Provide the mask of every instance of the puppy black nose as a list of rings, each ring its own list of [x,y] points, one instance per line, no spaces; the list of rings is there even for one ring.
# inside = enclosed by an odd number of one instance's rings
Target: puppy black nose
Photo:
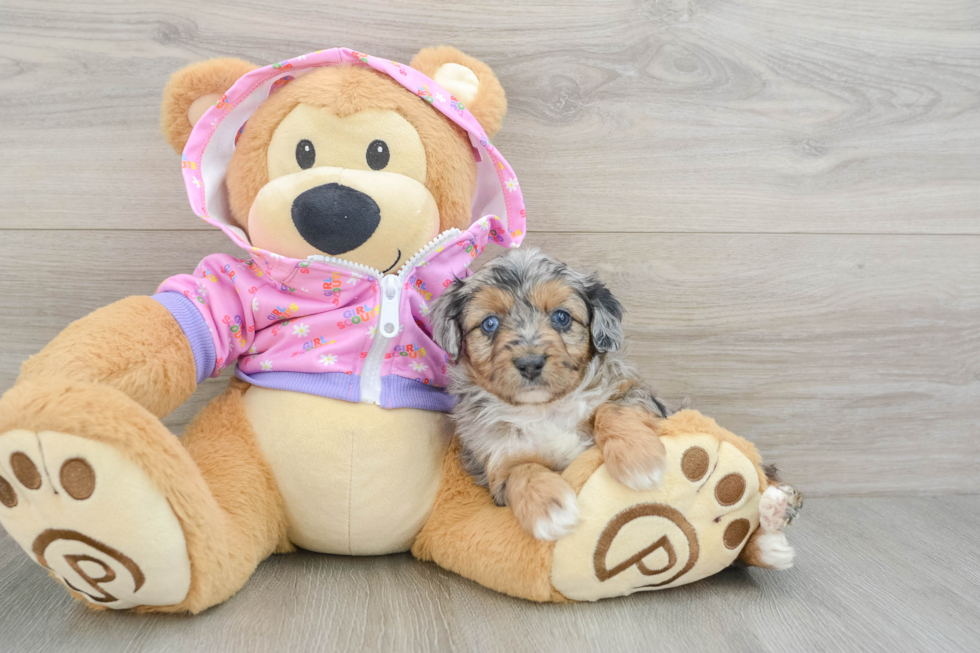
[[[541,355],[535,355],[533,356],[526,356],[520,357],[514,360],[514,365],[523,377],[529,380],[533,380],[540,376],[542,370],[545,364],[545,356]]]
[[[337,255],[356,249],[371,237],[380,223],[380,210],[376,202],[368,195],[349,187],[334,183],[329,183],[312,188],[298,195],[293,202],[291,212],[294,224],[302,237],[315,248],[330,255]]]

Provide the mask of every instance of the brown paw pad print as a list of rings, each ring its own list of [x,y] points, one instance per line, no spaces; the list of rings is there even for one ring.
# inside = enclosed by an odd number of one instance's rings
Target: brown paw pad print
[[[182,528],[167,498],[143,469],[110,444],[56,431],[14,430],[0,433],[0,525],[24,551],[78,597],[107,608],[124,609],[145,605],[173,605],[184,599],[190,587],[190,562]]]
[[[747,481],[741,473],[733,472],[725,475],[716,483],[714,490],[714,497],[719,506],[729,508],[739,503],[745,495],[747,487]],[[681,458],[681,470],[685,477],[693,483],[701,481],[709,472],[710,456],[705,449],[699,446],[692,446],[685,450]],[[739,547],[748,535],[751,528],[750,522],[744,518],[739,518],[731,522],[725,529],[722,541],[727,549],[735,549]]]
[[[596,577],[603,582],[635,566],[643,576],[659,576],[671,571],[675,572],[665,579],[643,585],[652,588],[668,584],[684,575],[696,564],[699,554],[699,547],[696,533],[693,527],[678,510],[662,504],[647,503],[634,506],[618,514],[604,529],[597,544],[593,561]],[[658,530],[665,532],[652,543],[610,568],[608,564],[609,553],[621,531],[637,520],[650,517],[665,521]],[[652,569],[645,563],[660,551],[667,556],[665,563]],[[678,566],[678,549],[682,552],[683,562]],[[678,546],[673,545],[672,540],[678,540]]]
[[[660,580],[642,586],[653,588],[673,583],[696,565],[699,556],[700,546],[695,528],[681,512],[670,506],[656,503],[642,503],[623,511],[610,521],[600,536],[595,551],[593,563],[597,579],[604,582],[634,566],[643,576],[661,576]],[[684,451],[680,463],[681,472],[689,482],[700,485],[697,492],[710,492],[719,513],[714,521],[721,522],[725,514],[746,498],[747,481],[744,475],[736,471],[722,475],[715,483],[716,470],[712,468],[712,457],[704,447],[692,446]],[[635,521],[652,517],[663,520],[662,525],[650,531],[660,536],[638,551],[622,558],[622,553],[612,556],[613,561],[609,559],[609,552],[615,549],[615,542],[622,531]],[[721,540],[725,548],[731,550],[740,547],[750,533],[751,525],[748,519],[736,518],[724,528]],[[646,562],[655,558],[665,563],[652,569]],[[677,554],[679,550],[685,552],[683,559]],[[664,577],[668,571],[673,573]]]
[[[84,500],[89,498],[95,490],[95,473],[90,464],[84,458],[73,458],[64,462],[60,470],[59,477],[62,486],[71,497],[77,500]]]
[[[95,490],[95,473],[90,464],[83,458],[73,458],[62,463],[59,475],[59,479],[62,487],[68,495],[77,500],[84,500],[89,498]],[[18,451],[10,455],[9,464],[14,476],[19,484],[29,490],[39,490],[44,483],[42,475],[34,461],[26,453]],[[0,503],[11,509],[18,504],[17,492],[9,481],[0,474]]]

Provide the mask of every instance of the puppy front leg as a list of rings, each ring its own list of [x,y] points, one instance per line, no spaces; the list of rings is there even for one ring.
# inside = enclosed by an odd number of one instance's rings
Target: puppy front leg
[[[556,473],[540,463],[524,462],[508,466],[504,474],[490,474],[500,479],[495,495],[502,493],[506,504],[510,507],[522,528],[533,537],[540,540],[556,540],[567,534],[578,521],[577,497],[569,484]]]
[[[656,426],[659,419],[641,408],[612,403],[607,403],[597,408],[593,430],[595,442],[601,451],[606,465],[613,478],[630,488],[639,491],[647,490],[660,486],[667,468],[666,450],[657,433]]]

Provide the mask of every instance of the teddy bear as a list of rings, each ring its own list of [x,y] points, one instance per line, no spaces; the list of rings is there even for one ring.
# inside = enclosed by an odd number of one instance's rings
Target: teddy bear
[[[532,539],[461,470],[448,414],[454,401],[444,390],[449,358],[433,341],[426,317],[432,300],[467,271],[488,244],[516,248],[524,237],[526,213],[515,172],[491,142],[507,111],[505,93],[489,66],[450,47],[424,48],[408,65],[343,48],[322,50],[264,67],[229,58],[196,63],[174,74],[165,90],[161,109],[163,134],[178,153],[192,211],[243,250],[244,256],[210,255],[193,272],[168,278],[153,296],[128,297],[77,320],[23,365],[19,379],[0,401],[0,523],[31,558],[87,607],[197,613],[236,594],[264,558],[299,548],[335,554],[375,555],[407,551],[504,593],[536,601],[590,600],[692,582],[741,560],[759,566],[786,568],[793,560],[782,530],[795,513],[796,493],[766,474],[755,447],[692,410],[667,419],[664,434],[670,464],[662,487],[638,493],[612,481],[595,449],[584,454],[563,473],[580,498],[581,524],[557,543]],[[225,392],[210,402],[178,439],[159,420],[189,398],[199,383],[232,365],[236,371]]]

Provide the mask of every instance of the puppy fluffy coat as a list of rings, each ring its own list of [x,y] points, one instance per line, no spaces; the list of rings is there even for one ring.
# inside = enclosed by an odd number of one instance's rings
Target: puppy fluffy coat
[[[666,407],[631,366],[613,353],[623,344],[622,306],[596,276],[579,273],[533,248],[498,257],[466,280],[458,280],[432,306],[433,337],[457,363],[450,370],[450,391],[460,399],[453,413],[463,452],[461,461],[477,482],[489,489],[497,505],[509,505],[524,529],[538,539],[557,540],[576,524],[578,515],[575,491],[557,474],[588,448],[597,444],[613,477],[637,491],[660,485],[666,462],[664,448],[657,435],[657,422],[668,415]]]

